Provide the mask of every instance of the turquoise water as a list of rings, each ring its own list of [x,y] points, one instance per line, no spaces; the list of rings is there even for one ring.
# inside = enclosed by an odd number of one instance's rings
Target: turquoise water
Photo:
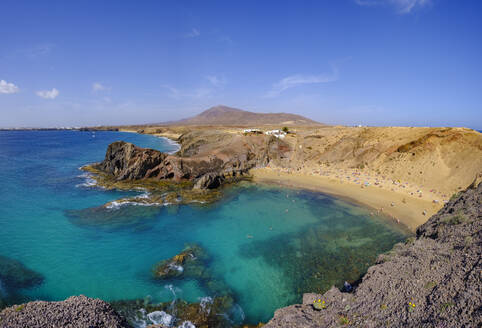
[[[18,289],[8,291],[32,299],[60,300],[72,295],[81,294],[109,301],[144,298],[149,294],[154,301],[170,301],[174,297],[197,303],[202,296],[211,296],[212,291],[197,280],[157,281],[152,279],[151,268],[158,261],[172,257],[181,251],[188,242],[202,246],[210,256],[209,267],[216,279],[233,293],[235,300],[246,316],[245,322],[255,323],[269,320],[276,308],[300,301],[303,292],[324,291],[334,284],[340,287],[345,280],[356,281],[379,253],[387,250],[407,236],[406,230],[380,218],[370,217],[368,211],[355,205],[317,193],[246,184],[224,190],[226,196],[219,202],[206,206],[195,205],[161,207],[123,206],[117,209],[98,209],[101,204],[136,193],[110,191],[84,186],[86,179],[78,168],[85,164],[102,160],[109,143],[118,140],[130,141],[140,146],[172,151],[176,148],[164,140],[152,136],[115,132],[86,132],[64,131],[0,131],[0,255],[15,259],[44,276],[44,282],[39,287]]]

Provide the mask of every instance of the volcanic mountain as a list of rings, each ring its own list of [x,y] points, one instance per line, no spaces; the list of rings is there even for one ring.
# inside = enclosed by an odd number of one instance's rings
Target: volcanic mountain
[[[180,120],[179,121],[169,122],[170,125],[220,125],[237,126],[260,125],[322,125],[320,123],[296,114],[280,113],[256,113],[252,112],[220,105],[218,106],[212,107],[193,117]]]

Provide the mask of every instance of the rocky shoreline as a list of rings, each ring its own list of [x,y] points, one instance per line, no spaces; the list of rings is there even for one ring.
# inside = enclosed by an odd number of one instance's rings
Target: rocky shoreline
[[[231,147],[221,152],[211,151],[202,151],[204,140],[195,135],[180,136],[181,148],[176,154],[164,153],[153,149],[141,148],[123,141],[114,142],[108,146],[104,161],[84,166],[82,170],[89,172],[97,187],[108,189],[131,190],[142,190],[150,192],[142,200],[137,197],[116,200],[115,204],[134,203],[145,205],[156,205],[183,204],[195,202],[208,203],[220,199],[219,187],[242,180],[249,179],[249,172],[251,168],[263,166],[280,156],[279,143],[275,137],[251,138],[242,141],[242,146]],[[109,203],[103,206],[108,207],[113,204]]]

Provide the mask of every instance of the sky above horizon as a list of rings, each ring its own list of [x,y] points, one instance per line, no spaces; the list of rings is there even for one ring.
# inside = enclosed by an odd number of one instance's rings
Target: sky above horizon
[[[286,112],[300,114],[323,123],[338,124],[433,126],[462,126],[482,130],[482,0],[348,0],[326,1],[31,1],[3,0],[0,9],[0,26],[2,33],[0,45],[0,127],[48,127],[152,123],[176,120],[197,114],[210,107],[220,104],[257,112]]]

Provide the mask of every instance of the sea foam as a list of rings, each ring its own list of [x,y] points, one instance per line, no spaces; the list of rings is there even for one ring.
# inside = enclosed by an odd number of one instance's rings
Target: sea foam
[[[163,311],[155,311],[148,314],[146,315],[153,324],[170,326],[173,321],[174,317],[171,315]]]
[[[176,149],[168,152],[166,153],[170,154],[174,154],[180,150],[181,149],[181,145],[178,143],[168,138],[164,137],[158,137],[165,140],[167,140],[165,141],[171,145],[176,147]]]

